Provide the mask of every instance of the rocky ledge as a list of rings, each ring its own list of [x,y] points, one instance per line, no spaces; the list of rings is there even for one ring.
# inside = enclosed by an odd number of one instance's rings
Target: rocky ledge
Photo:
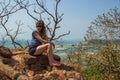
[[[79,72],[77,72],[73,66],[66,64],[62,64],[61,66],[57,67],[52,67],[48,65],[48,60],[46,55],[43,55],[39,57],[31,56],[28,54],[27,50],[24,49],[20,50],[12,50],[12,51],[9,49],[5,47],[1,46],[0,47],[0,79],[3,80],[83,80],[83,75]],[[54,55],[54,58],[59,61],[60,61],[60,57],[56,55]]]

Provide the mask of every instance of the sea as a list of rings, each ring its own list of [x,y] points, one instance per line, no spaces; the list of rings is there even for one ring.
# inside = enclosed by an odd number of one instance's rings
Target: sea
[[[77,44],[78,44],[83,41],[82,39],[80,40],[67,40],[53,41],[53,42],[55,45],[55,49],[53,49],[53,52],[56,53],[62,54],[63,53],[67,53],[72,51],[76,51],[76,50],[75,46],[71,46]],[[14,49],[14,47],[11,41],[9,40],[5,40],[7,41],[0,41],[0,46],[2,46],[12,49]],[[28,45],[29,42],[30,44],[30,40],[26,40],[22,39],[23,40],[15,40],[18,42],[24,47],[27,47]],[[20,48],[18,45],[17,48]]]

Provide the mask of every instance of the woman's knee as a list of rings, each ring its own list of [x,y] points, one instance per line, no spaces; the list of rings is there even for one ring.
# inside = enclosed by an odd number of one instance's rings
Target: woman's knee
[[[47,43],[47,44],[50,48],[52,46],[51,43]]]

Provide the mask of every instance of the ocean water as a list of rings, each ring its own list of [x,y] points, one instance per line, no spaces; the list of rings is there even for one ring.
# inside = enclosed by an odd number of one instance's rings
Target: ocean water
[[[61,41],[54,41],[55,45],[64,45],[73,44],[77,44],[83,41],[81,40],[63,40]]]
[[[5,41],[0,41],[0,46],[2,46],[12,49],[14,49],[14,47],[11,41],[12,40],[7,40],[4,42]],[[17,42],[18,42],[24,47],[26,47],[28,45],[27,40],[17,40]],[[20,48],[18,45],[17,48]]]
[[[63,47],[67,45],[76,44],[80,43],[82,40],[63,40],[61,41],[53,41],[53,43],[57,46]],[[10,48],[10,49],[14,49],[14,47],[11,41],[9,40],[8,40],[4,42],[2,41],[0,41],[0,46],[4,46]],[[28,41],[30,44],[30,40],[17,40],[17,42],[18,42],[24,47],[26,47],[28,45]],[[61,53],[62,51],[64,49],[61,49]],[[16,47],[21,48],[19,46]],[[65,49],[65,51],[66,51],[66,50]]]

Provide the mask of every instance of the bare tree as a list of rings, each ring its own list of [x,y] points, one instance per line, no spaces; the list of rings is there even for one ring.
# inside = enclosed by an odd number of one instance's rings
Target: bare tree
[[[19,7],[17,3],[16,5],[14,2],[14,0],[1,0],[0,3],[0,18],[5,17],[18,11],[22,9],[22,7]],[[13,6],[13,4],[14,4],[14,5]]]
[[[62,21],[63,14],[59,14],[58,9],[59,5],[61,0],[55,0],[55,6],[54,4],[55,8],[54,12],[50,12],[47,8],[48,7],[44,4],[46,4],[45,0],[44,1],[40,0],[35,0],[35,2],[30,3],[30,1],[28,0],[22,2],[22,1],[17,0],[16,2],[27,11],[27,14],[36,21],[41,20],[39,19],[43,19],[44,15],[50,16],[48,18],[47,16],[48,24],[47,22],[46,26],[49,32],[49,36],[50,34],[49,39],[50,41],[59,39],[60,38],[66,35],[69,35],[70,33],[70,31],[66,33],[58,35],[57,37],[56,35],[57,29],[61,28],[60,27],[59,23]],[[32,5],[33,10],[30,8],[29,8],[25,6],[29,4],[30,5]],[[50,27],[50,24],[54,24],[52,26],[54,27]],[[34,8],[34,6],[38,7],[36,8]],[[32,12],[30,11],[32,10]],[[36,15],[34,15],[35,13]],[[37,15],[37,17],[35,16]]]
[[[6,36],[8,36],[12,42],[12,43],[14,46],[15,49],[17,44],[18,46],[22,47],[22,45],[20,43],[16,42],[16,37],[19,36],[17,35],[21,33],[20,26],[24,25],[20,23],[22,22],[16,23],[18,27],[17,28],[17,29],[14,34],[11,34],[11,30],[7,28],[7,25],[6,25],[8,22],[11,15],[22,9],[22,7],[18,7],[20,6],[15,2],[12,0],[1,0],[0,3],[0,23],[1,27],[5,30],[6,34]]]
[[[97,18],[92,22],[90,27],[88,29],[87,33],[85,37],[85,39],[89,40],[96,39],[100,39],[111,40],[120,39],[120,35],[119,37],[120,31],[120,10],[119,12],[118,8],[113,8],[115,9],[111,9],[108,13],[105,14],[104,12],[102,15],[98,15],[98,18]]]

